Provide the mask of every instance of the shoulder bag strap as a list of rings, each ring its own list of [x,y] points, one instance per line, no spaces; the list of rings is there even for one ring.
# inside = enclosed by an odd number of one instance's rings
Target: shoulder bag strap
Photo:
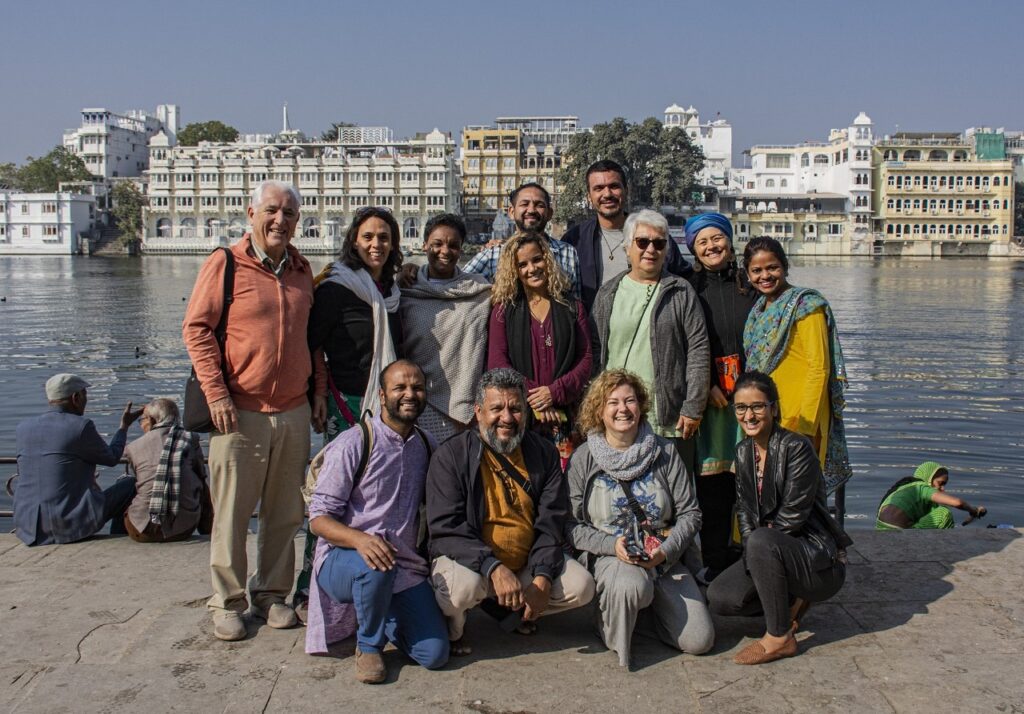
[[[498,462],[503,473],[520,486],[532,501],[536,502],[536,500],[531,482],[522,476],[518,470],[504,455],[497,452],[486,443],[481,440],[482,445],[489,453],[493,455]]]
[[[638,523],[642,525],[648,523],[648,517],[632,493],[631,482],[626,482],[616,480],[622,490],[627,500],[629,507],[636,518]]]
[[[362,452],[359,463],[353,476],[352,491],[356,488],[364,475],[366,470],[370,454],[372,450],[373,442],[372,428],[365,420],[361,420],[358,425],[362,435]]]

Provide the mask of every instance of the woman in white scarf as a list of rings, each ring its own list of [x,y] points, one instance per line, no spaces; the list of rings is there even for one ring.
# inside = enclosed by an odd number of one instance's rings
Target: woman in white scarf
[[[327,359],[328,389],[314,393],[313,416],[323,427],[325,443],[354,425],[365,411],[379,414],[378,382],[381,370],[401,355],[402,331],[398,308],[401,295],[394,279],[402,264],[399,226],[389,210],[378,207],[370,207],[358,211],[346,235],[339,259],[325,268],[315,280],[316,286],[308,330],[309,348],[315,359]],[[303,568],[298,577],[294,601],[297,614],[304,621],[316,541],[307,528]]]
[[[468,426],[473,416],[475,385],[483,371],[487,352],[487,335],[490,312],[490,284],[483,275],[463,272],[457,265],[467,233],[462,219],[453,214],[439,214],[429,219],[424,230],[424,250],[428,262],[417,272],[415,282],[402,289],[401,313],[404,330],[405,356],[420,366],[426,379],[428,405],[417,422],[440,442]]]

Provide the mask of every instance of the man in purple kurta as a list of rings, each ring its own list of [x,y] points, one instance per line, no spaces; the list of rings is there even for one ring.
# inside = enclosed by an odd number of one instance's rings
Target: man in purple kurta
[[[362,475],[357,474],[364,446],[362,429],[348,429],[328,445],[309,509],[310,530],[319,537],[314,560],[314,577],[310,593],[306,651],[311,654],[326,654],[329,644],[356,632],[356,679],[366,683],[380,683],[387,677],[381,652],[388,641],[423,666],[433,669],[444,665],[449,655],[447,628],[427,578],[429,566],[418,549],[419,513],[433,439],[414,425],[426,404],[423,372],[409,360],[397,360],[383,370],[380,377],[381,414],[369,419],[370,449]],[[350,605],[356,610],[353,624]]]

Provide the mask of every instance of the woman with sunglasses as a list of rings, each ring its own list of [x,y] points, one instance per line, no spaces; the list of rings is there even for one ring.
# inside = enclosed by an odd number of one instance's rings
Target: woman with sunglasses
[[[835,321],[828,301],[816,290],[791,286],[788,282],[789,263],[781,244],[773,238],[761,236],[750,239],[744,251],[744,265],[749,281],[760,295],[749,314],[744,331],[746,369],[768,373],[778,386],[781,400],[782,426],[810,438],[830,492],[853,475],[850,467],[842,413],[845,406],[846,370]]]
[[[599,369],[621,368],[636,373],[650,388],[653,394],[647,416],[655,434],[673,439],[689,473],[695,473],[695,439],[708,396],[710,353],[704,318],[696,293],[686,280],[663,271],[669,241],[668,224],[663,215],[651,210],[643,210],[630,214],[623,228],[630,268],[604,284],[597,293],[592,313],[600,342]]]
[[[568,297],[570,285],[569,280],[557,265],[545,238],[532,230],[516,233],[502,248],[491,294],[492,310],[490,319],[487,370],[504,367],[513,368],[525,378],[527,387],[527,400],[532,411],[534,429],[554,443],[561,454],[563,469],[573,449],[572,439],[574,408],[581,397],[592,372],[592,353],[588,323],[581,303]]]
[[[703,518],[700,535],[701,550],[706,570],[703,577],[707,583],[737,559],[738,553],[730,547],[735,496],[734,471],[735,447],[738,440],[738,425],[730,403],[736,380],[744,369],[743,332],[747,317],[757,298],[737,266],[733,242],[733,226],[724,214],[711,212],[692,216],[685,224],[685,243],[695,258],[694,272],[688,278],[700,301],[709,336],[711,381],[709,396],[697,440],[696,492]]]
[[[640,609],[651,608],[659,638],[672,648],[693,654],[702,654],[713,646],[714,632],[711,618],[694,576],[701,560],[694,541],[701,519],[691,480],[675,447],[666,439],[655,435],[647,422],[648,392],[640,378],[624,370],[614,369],[603,372],[590,384],[580,410],[580,426],[588,438],[572,457],[568,472],[570,499],[574,523],[569,535],[571,543],[581,552],[580,560],[595,576],[600,615],[599,633],[606,646],[618,654],[620,665],[629,666],[632,635]]]
[[[309,348],[315,359],[327,359],[328,392],[314,394],[313,413],[326,444],[358,421],[364,411],[379,414],[378,380],[382,369],[402,355],[402,329],[399,308],[400,292],[394,278],[402,263],[399,226],[390,212],[382,207],[367,207],[357,212],[344,240],[339,258],[325,268],[315,279],[316,288],[307,333]],[[309,532],[308,525],[303,567],[298,577],[294,601],[300,620],[304,617],[316,540]]]
[[[745,437],[737,447],[736,462],[737,513],[744,557],[722,572],[708,587],[707,595],[711,611],[722,616],[754,616],[763,613],[767,630],[764,636],[739,652],[734,659],[737,664],[759,664],[798,654],[795,632],[810,603],[827,600],[838,592],[845,580],[845,550],[852,542],[828,511],[819,461],[808,438],[781,427],[778,388],[767,374],[748,370],[737,379],[733,406]]]

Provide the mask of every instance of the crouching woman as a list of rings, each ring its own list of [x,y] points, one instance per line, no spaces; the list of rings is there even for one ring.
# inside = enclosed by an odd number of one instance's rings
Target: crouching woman
[[[600,612],[600,633],[607,647],[617,652],[621,666],[629,666],[631,639],[639,611],[651,607],[658,636],[669,646],[696,655],[711,649],[714,639],[712,620],[693,575],[701,560],[694,541],[701,522],[692,479],[672,441],[654,434],[646,419],[650,404],[648,393],[639,376],[614,368],[594,379],[584,399],[579,418],[587,440],[572,457],[568,471],[571,504],[575,520],[570,535],[573,546],[582,552],[581,560],[595,575]]]
[[[738,444],[736,459],[737,513],[744,557],[724,571],[710,585],[707,594],[711,609],[715,614],[753,616],[763,612],[767,630],[764,636],[739,652],[733,660],[738,664],[758,664],[798,654],[795,631],[809,604],[826,600],[838,592],[845,580],[845,550],[852,542],[827,511],[826,494],[819,460],[808,438],[779,426],[778,390],[771,377],[753,370],[738,377],[733,405],[745,438]]]

